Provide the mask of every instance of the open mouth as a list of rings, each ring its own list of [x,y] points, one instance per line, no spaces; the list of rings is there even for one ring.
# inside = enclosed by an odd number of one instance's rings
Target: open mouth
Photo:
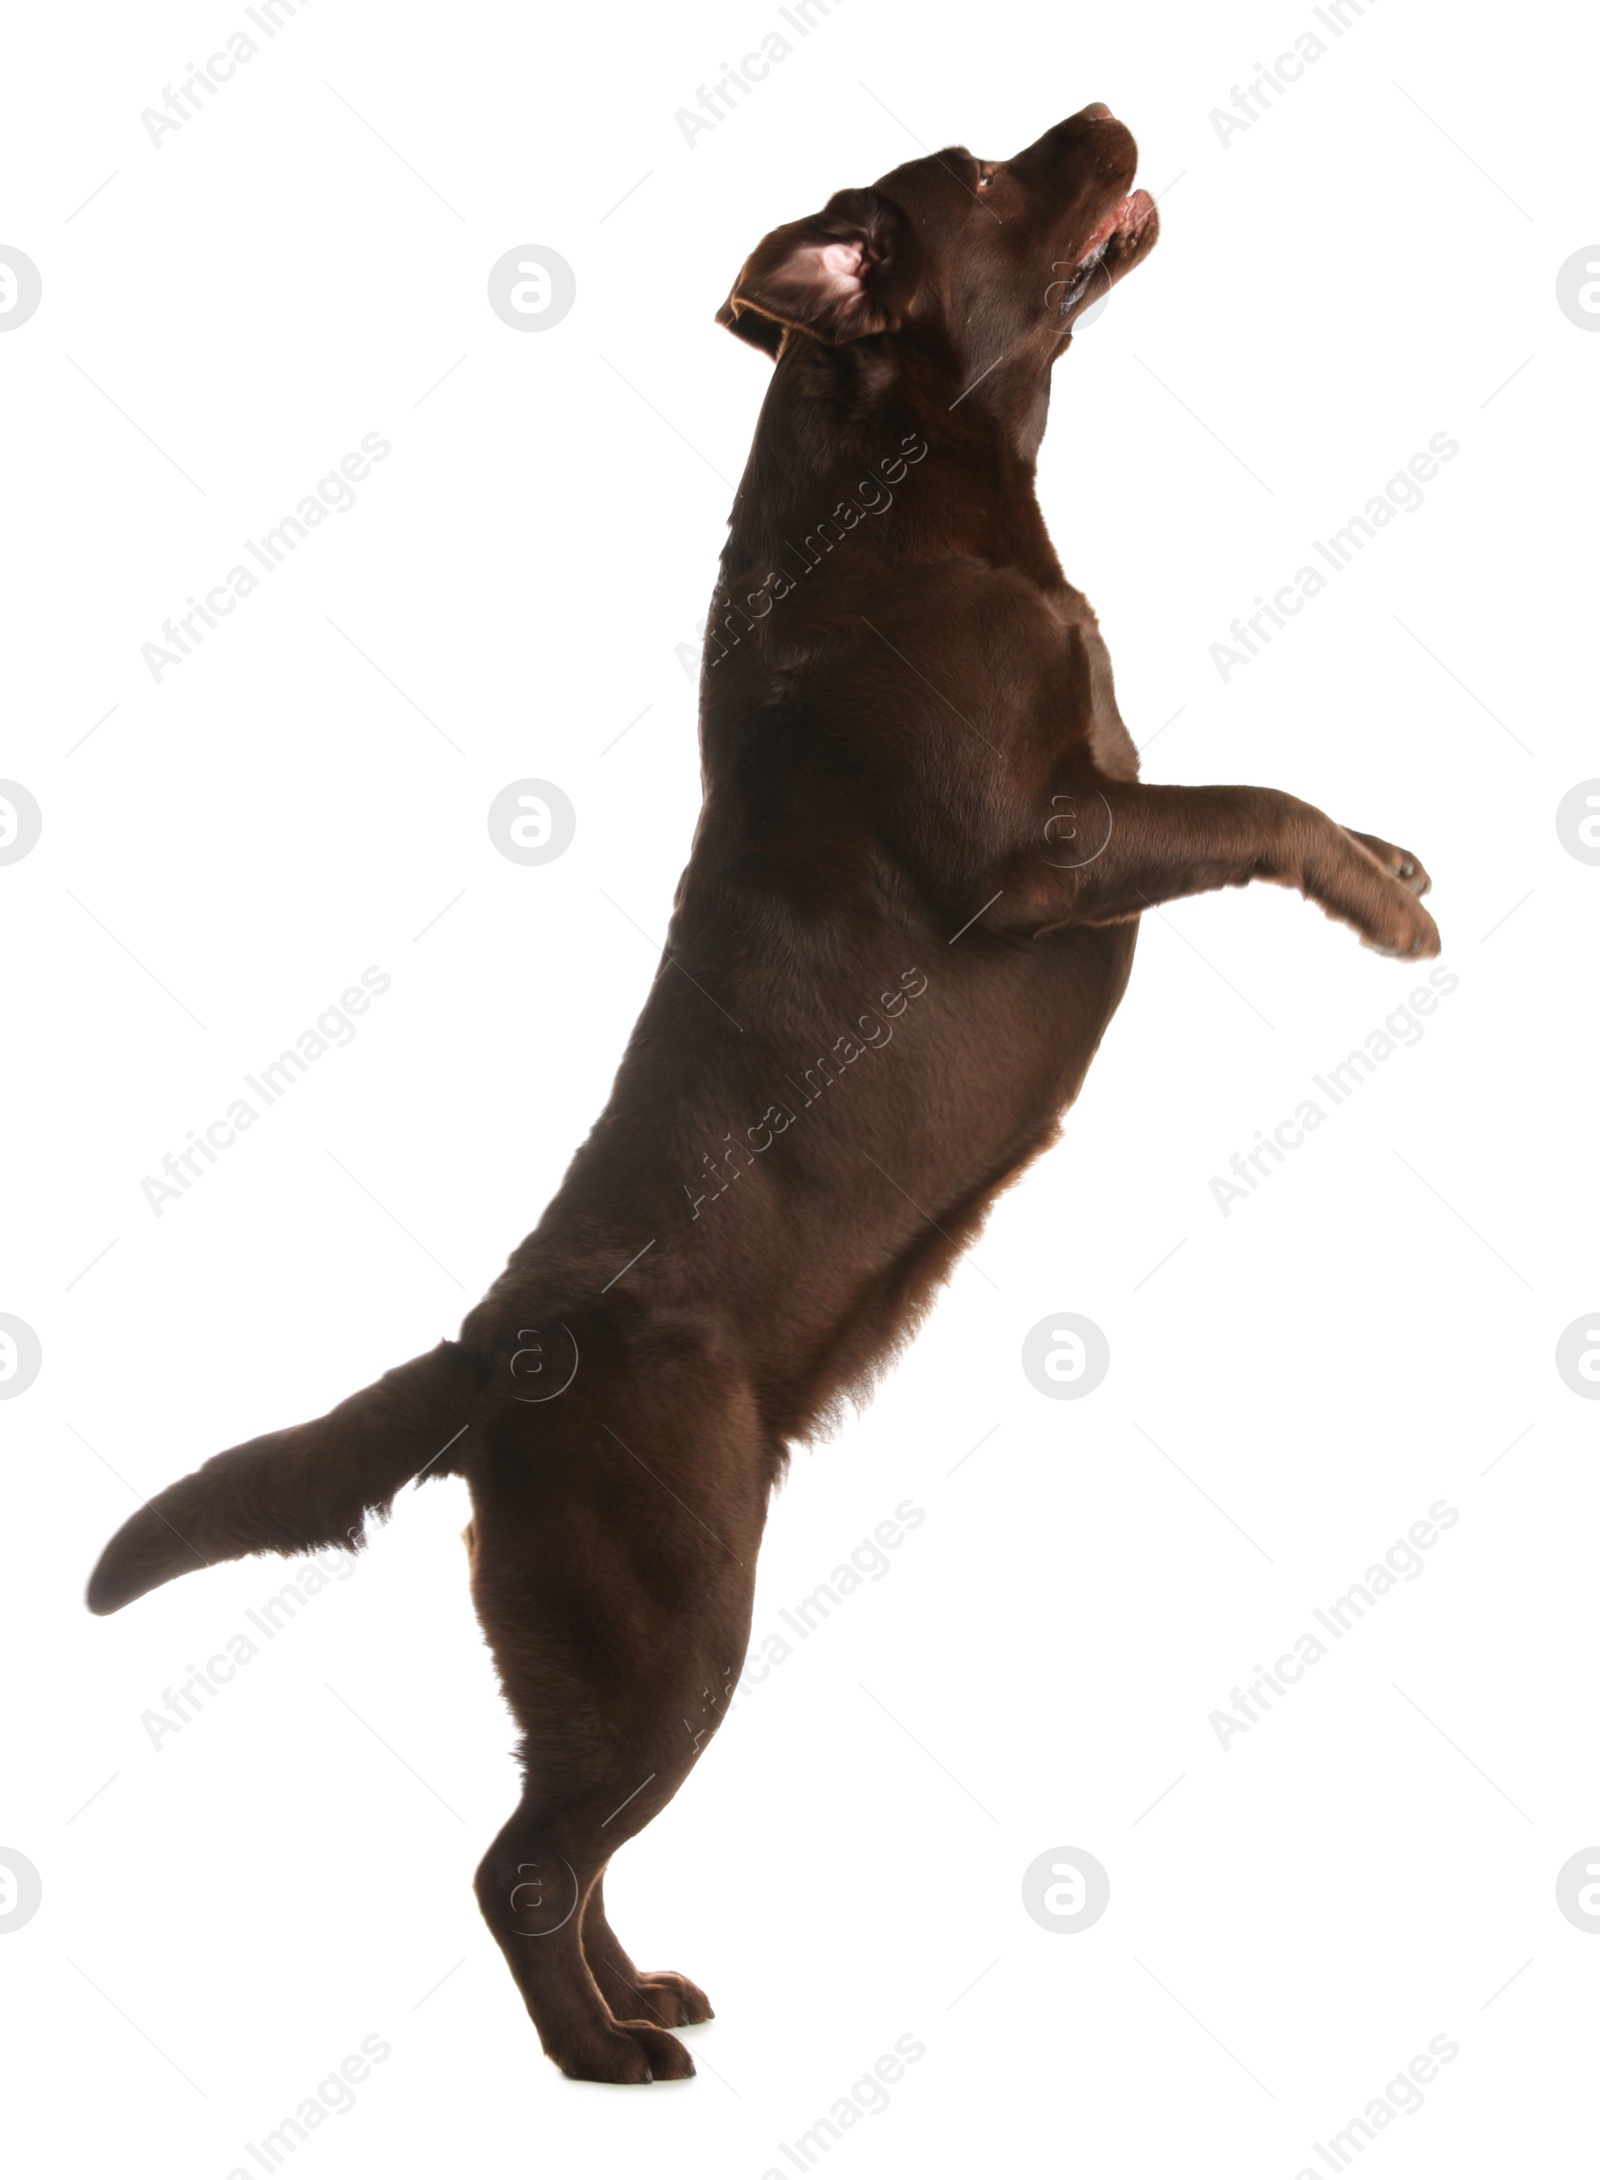
[[[1085,255],[1102,253],[1118,238],[1131,242],[1140,238],[1154,211],[1154,201],[1148,191],[1137,189],[1121,200],[1091,237]]]
[[[1108,286],[1115,267],[1145,239],[1155,218],[1155,203],[1148,191],[1137,189],[1121,200],[1093,231],[1078,258],[1071,262],[1058,314],[1063,318],[1075,309],[1103,271]]]

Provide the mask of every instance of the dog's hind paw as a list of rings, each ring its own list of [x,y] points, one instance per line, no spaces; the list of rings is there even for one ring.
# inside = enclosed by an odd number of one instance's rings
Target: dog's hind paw
[[[618,2022],[605,2032],[586,2031],[569,2049],[550,2049],[550,2054],[570,2079],[627,2085],[691,2078],[696,2070],[687,2048],[667,2032],[643,2021]]]
[[[712,2005],[704,1992],[688,1978],[674,1971],[624,1971],[615,1961],[604,1961],[590,1966],[610,2010],[618,2020],[647,2020],[671,2029],[714,2019]]]
[[[668,2028],[703,2023],[714,2018],[713,2009],[705,1993],[687,1977],[672,1971],[640,1972],[637,1988],[651,2017],[658,2017]]]

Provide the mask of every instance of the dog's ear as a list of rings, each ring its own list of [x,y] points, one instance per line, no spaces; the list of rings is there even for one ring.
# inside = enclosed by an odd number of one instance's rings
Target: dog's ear
[[[716,314],[717,323],[724,326],[741,339],[762,350],[775,360],[787,328],[748,304],[742,304],[731,294]]]
[[[741,271],[717,319],[740,337],[776,356],[786,330],[792,327],[833,345],[895,330],[902,323],[915,283],[916,244],[909,223],[896,205],[873,189],[840,192],[821,213],[774,230],[758,246]]]

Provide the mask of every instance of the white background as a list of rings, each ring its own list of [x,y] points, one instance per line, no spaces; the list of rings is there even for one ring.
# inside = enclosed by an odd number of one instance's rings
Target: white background
[[[1483,14],[1382,0],[1225,148],[1208,113],[1314,21],[1309,5],[955,11],[847,0],[690,150],[673,113],[780,20],[774,0],[713,9],[403,11],[315,0],[157,151],[138,117],[245,17],[208,5],[13,17],[1,237],[41,267],[43,305],[0,345],[5,416],[6,774],[43,806],[40,846],[2,871],[10,1148],[0,1306],[38,1331],[44,1369],[4,1414],[6,1701],[0,1839],[42,1872],[43,1907],[0,1941],[4,2126],[22,2170],[224,2177],[369,2034],[393,2054],[290,2160],[296,2172],[762,2173],[903,2034],[926,2055],[821,2161],[839,2170],[1295,2173],[1437,2034],[1461,2054],[1365,2154],[1388,2174],[1552,2169],[1591,2136],[1597,1942],[1556,1912],[1556,1869],[1599,1837],[1596,1421],[1553,1367],[1557,1334],[1600,1303],[1589,1127],[1597,871],[1562,851],[1555,805],[1599,768],[1592,678],[1595,339],[1556,308],[1556,270],[1596,235],[1589,44],[1575,10]],[[134,1504],[221,1446],[310,1415],[451,1331],[534,1220],[595,1113],[644,993],[698,805],[691,647],[769,367],[712,316],[761,233],[931,146],[1003,157],[1094,97],[1135,127],[1164,239],[1061,365],[1039,491],[1066,569],[1099,609],[1149,779],[1277,784],[1424,855],[1457,989],[1405,1048],[1226,1219],[1208,1187],[1419,981],[1274,888],[1186,903],[1146,922],[1131,990],[1061,1144],[1009,1199],[871,1411],[797,1463],[768,1530],[757,1640],[906,1497],[927,1514],[891,1565],[740,1703],[679,1799],[613,1868],[613,1919],[641,1963],[682,1968],[712,1993],[696,2082],[642,2093],[566,2083],[545,2060],[472,1899],[470,1872],[516,1798],[510,1731],[466,1595],[461,1484],[409,1495],[372,1552],[157,1752],[140,1718],[288,1575],[264,1560],[197,1575],[102,1623],[80,1604],[89,1565]],[[358,494],[159,686],[139,651],[371,431],[393,445]],[[1270,1717],[1222,1751],[1208,1717],[1442,1497],[1460,1521]],[[1461,453],[1261,657],[1223,683],[1207,650],[1440,431]],[[140,1186],[371,963],[393,979],[358,1029],[158,1218]],[[1028,1327],[1062,1309],[1105,1327],[1112,1371],[1087,1401],[1041,1399],[1018,1361]],[[579,812],[575,845],[539,870],[493,851],[486,806],[526,775],[560,783]],[[486,305],[489,265],[524,242],[570,260],[579,300],[559,328],[513,332]],[[1062,1844],[1100,1858],[1112,1904],[1092,1931],[1059,1936],[1023,1912],[1023,1868]]]

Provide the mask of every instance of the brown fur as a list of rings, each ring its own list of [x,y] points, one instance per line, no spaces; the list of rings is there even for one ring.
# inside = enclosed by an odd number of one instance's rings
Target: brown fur
[[[720,569],[701,678],[704,806],[660,971],[601,1116],[540,1223],[453,1342],[394,1372],[323,1419],[222,1454],[136,1515],[106,1548],[88,1593],[107,1613],[192,1566],[253,1552],[353,1543],[409,1478],[452,1472],[470,1484],[472,1592],[523,1741],[525,1795],[478,1871],[479,1900],[550,2056],[571,2075],[620,2083],[693,2072],[671,2028],[710,2014],[685,1978],[637,1971],[606,1923],[601,1885],[608,1860],[682,1785],[743,1662],[763,1520],[788,1450],[885,1366],[1004,1186],[1054,1137],[1126,986],[1143,908],[1253,878],[1299,888],[1381,951],[1419,957],[1439,949],[1415,859],[1271,789],[1143,786],[1094,614],[1059,569],[1033,493],[1051,375],[1078,312],[1153,246],[1155,207],[1132,195],[1133,139],[1103,106],[1087,108],[1004,166],[955,149],[909,165],[766,238],[736,281],[721,320],[776,362]]]

